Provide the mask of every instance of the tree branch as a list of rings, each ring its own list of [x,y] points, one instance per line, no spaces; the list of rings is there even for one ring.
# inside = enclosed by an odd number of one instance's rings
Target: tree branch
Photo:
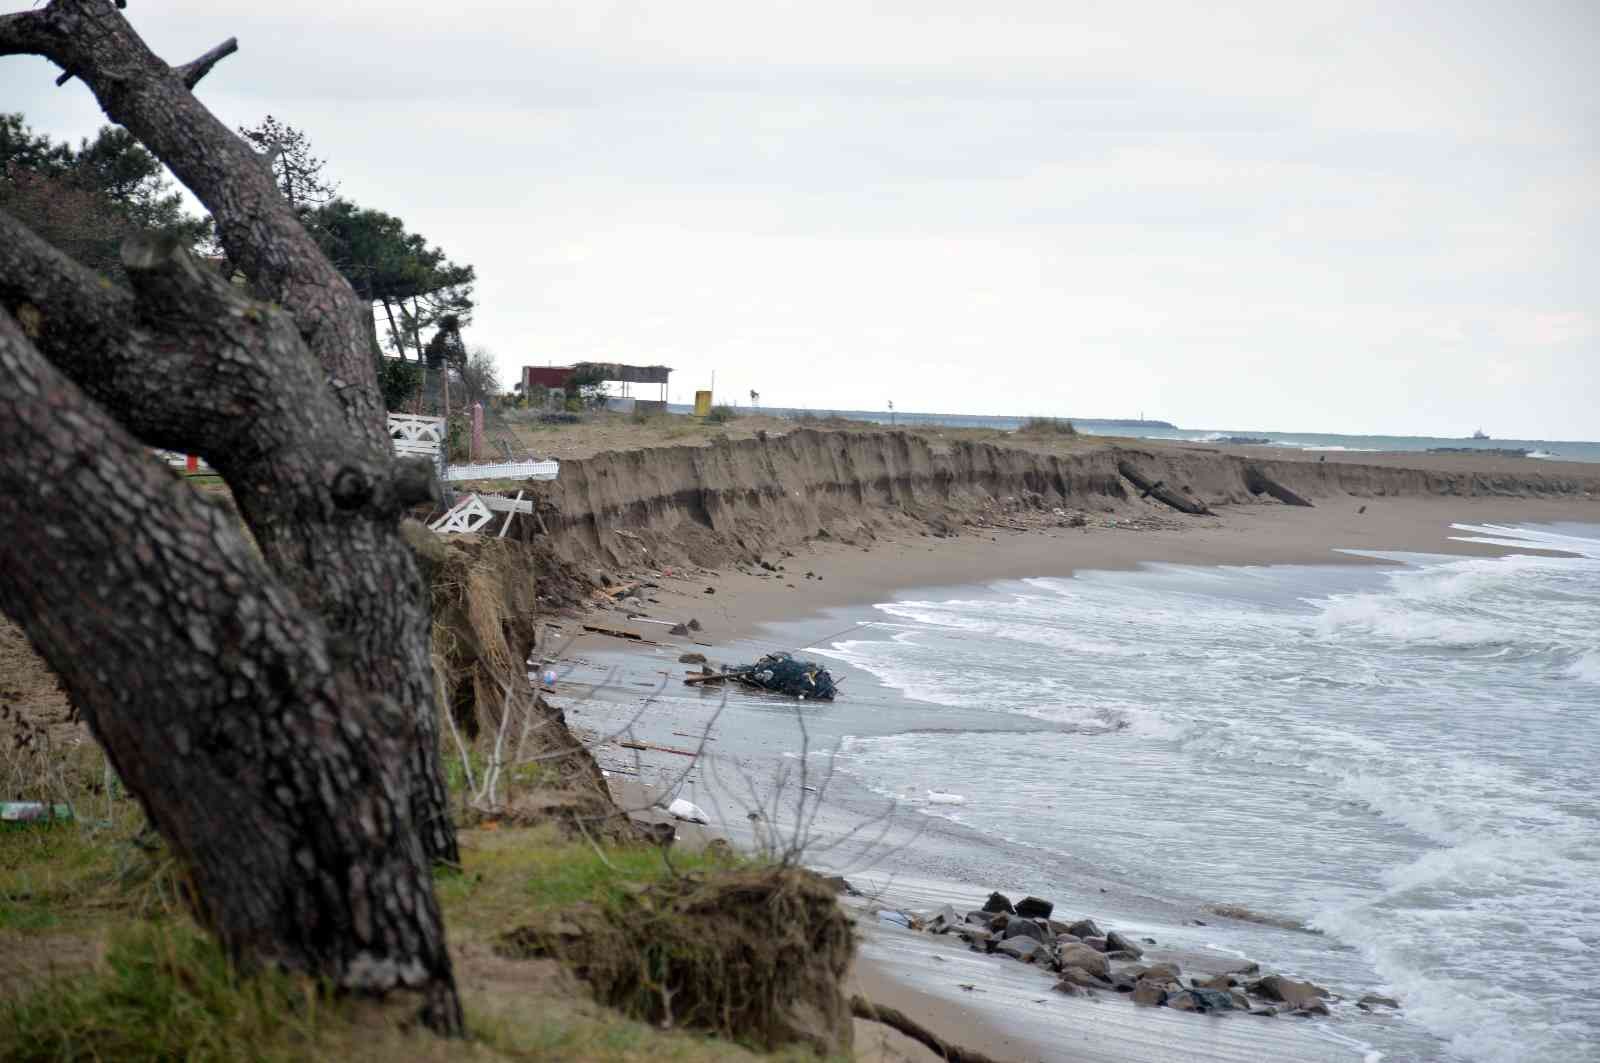
[[[222,59],[232,54],[238,50],[237,38],[231,37],[192,61],[175,68],[185,86],[192,90],[203,77]]]
[[[0,50],[43,55],[85,81],[109,117],[127,128],[189,188],[211,213],[229,258],[271,297],[293,314],[307,345],[331,379],[350,427],[375,457],[388,447],[388,436],[363,312],[370,313],[338,271],[325,259],[252,151],[193,96],[187,76],[197,77],[225,53],[226,45],[183,67],[173,68],[154,55],[110,0],[53,0],[43,9],[10,16],[0,26]]]

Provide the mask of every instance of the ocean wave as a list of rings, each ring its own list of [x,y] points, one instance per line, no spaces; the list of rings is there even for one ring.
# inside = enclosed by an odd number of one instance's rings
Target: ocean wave
[[[1572,678],[1589,683],[1600,684],[1600,649],[1593,649],[1580,654],[1567,669],[1566,674]]]

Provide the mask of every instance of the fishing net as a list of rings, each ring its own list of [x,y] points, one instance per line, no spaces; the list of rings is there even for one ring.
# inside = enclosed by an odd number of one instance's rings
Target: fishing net
[[[754,664],[740,669],[738,675],[741,682],[769,691],[799,698],[818,700],[832,700],[835,695],[835,683],[828,671],[815,662],[797,660],[784,651],[766,655]]]

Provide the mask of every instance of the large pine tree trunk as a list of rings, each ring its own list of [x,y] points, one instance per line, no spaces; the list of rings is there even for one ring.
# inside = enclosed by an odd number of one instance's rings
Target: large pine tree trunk
[[[210,208],[229,259],[278,305],[257,303],[170,243],[139,239],[123,250],[132,292],[105,284],[0,213],[0,371],[9,382],[0,404],[0,605],[20,622],[72,692],[121,775],[177,851],[191,864],[208,919],[239,957],[277,961],[358,988],[416,987],[429,995],[431,1021],[449,1031],[461,1023],[429,874],[431,861],[458,859],[438,757],[427,588],[398,526],[406,508],[436,492],[427,464],[392,457],[370,344],[370,310],[321,254],[250,149],[197,101],[190,90],[232,44],[173,69],[151,53],[110,0],[54,0],[44,7],[0,17],[0,54],[43,54],[88,85],[111,118],[127,127]],[[236,525],[151,459],[147,445],[200,454],[223,474],[261,552],[258,559]]]

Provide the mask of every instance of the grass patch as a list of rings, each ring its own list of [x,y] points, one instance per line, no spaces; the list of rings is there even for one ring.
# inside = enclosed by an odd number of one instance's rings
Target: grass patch
[[[436,876],[436,892],[448,921],[498,932],[529,911],[553,909],[586,902],[612,907],[642,888],[684,874],[730,867],[728,858],[674,850],[669,857],[655,846],[595,846],[562,838],[554,826],[541,826],[532,829],[463,831],[462,868],[441,870]]]
[[[113,934],[103,964],[89,977],[52,980],[18,1000],[0,1004],[0,1058],[25,1060],[269,1060],[302,1058],[330,1006],[311,982],[271,972],[249,979],[237,978],[217,944],[190,926],[138,923]]]
[[[711,423],[726,423],[737,419],[740,415],[736,409],[726,404],[719,404],[712,407],[705,420]]]

